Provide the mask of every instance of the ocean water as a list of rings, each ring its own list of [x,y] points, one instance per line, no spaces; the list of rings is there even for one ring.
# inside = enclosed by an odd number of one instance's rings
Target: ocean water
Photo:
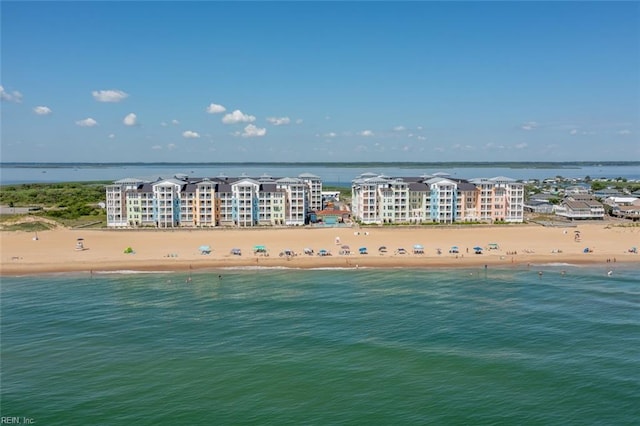
[[[184,273],[105,273],[19,277],[3,277],[1,288],[1,415],[30,420],[39,425],[368,424],[633,425],[640,419],[640,267],[620,264],[607,276],[608,266],[535,265],[528,269],[363,269],[343,270],[231,269],[194,273],[189,277]]]

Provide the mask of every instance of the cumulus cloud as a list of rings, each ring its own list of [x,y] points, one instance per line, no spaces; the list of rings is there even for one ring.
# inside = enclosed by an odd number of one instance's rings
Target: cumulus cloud
[[[174,125],[177,125],[181,123],[176,119],[174,119],[170,122]]]
[[[116,135],[112,133],[108,135],[108,138],[113,139],[117,136]]]
[[[266,133],[266,128],[259,128],[252,124],[248,124],[244,129],[244,131],[241,135],[241,136],[246,138],[251,137],[261,137],[265,135]]]
[[[631,134],[631,131],[627,129],[623,129],[625,130],[621,130],[617,132],[620,135],[627,135]]]
[[[34,113],[35,113],[38,115],[48,115],[52,113],[52,111],[49,107],[45,106],[37,106],[33,108]]]
[[[159,124],[163,127],[167,127],[169,125],[164,121]]]
[[[370,130],[364,130],[360,132],[357,134],[364,137],[369,137],[374,136],[374,133]]]
[[[578,132],[578,130],[577,129],[573,129],[569,132],[571,136],[572,135],[576,135]]]
[[[135,113],[129,113],[128,116],[127,114],[123,120],[123,123],[127,126],[133,126],[137,125],[137,117]]]
[[[400,126],[396,126],[392,129],[397,132],[401,132],[406,130],[406,127],[405,127],[401,125]]]
[[[227,109],[223,106],[218,104],[211,103],[206,109],[207,113],[211,114],[215,114],[225,112],[226,110]]]
[[[153,150],[162,150],[162,146],[160,145],[154,145],[150,148]]]
[[[226,124],[234,124],[242,122],[252,122],[256,120],[255,116],[248,115],[243,113],[239,110],[235,110],[231,113],[227,114],[222,118],[222,122]]]
[[[171,143],[167,145],[167,149],[169,150],[173,150],[177,148],[177,145],[172,143]]]
[[[531,121],[524,123],[521,125],[521,129],[528,131],[530,131],[535,129],[538,127],[538,123],[534,121]]]
[[[182,134],[183,137],[189,139],[196,138],[200,138],[200,134],[196,132],[189,130],[185,131]]]
[[[270,123],[276,126],[284,125],[288,125],[290,122],[290,118],[288,117],[283,117],[277,118],[279,117],[270,117],[266,120]]]
[[[89,118],[84,119],[82,120],[76,121],[76,124],[81,127],[93,127],[98,125],[97,121],[94,119],[89,117]]]
[[[426,141],[428,139],[424,136],[418,136],[417,139],[422,141]]]
[[[334,132],[330,132],[325,134],[324,133],[324,137],[330,138],[334,138],[338,135]]]
[[[517,149],[523,149],[527,148],[528,144],[526,143],[518,143],[520,144],[516,144],[515,147]]]
[[[456,144],[451,147],[456,150],[467,151],[475,150],[474,149],[474,147],[470,145],[466,145]]]
[[[301,124],[303,123],[303,119],[297,119],[296,122],[296,124]]]
[[[119,102],[125,99],[130,95],[120,90],[100,90],[98,91],[92,91],[92,95],[96,101],[101,102]]]
[[[0,99],[6,101],[14,102],[19,103],[22,101],[23,95],[18,91],[7,92],[3,87],[4,86],[0,86]]]

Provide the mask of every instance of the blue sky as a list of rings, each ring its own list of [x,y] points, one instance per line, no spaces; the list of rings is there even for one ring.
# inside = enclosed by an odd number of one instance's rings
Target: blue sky
[[[1,68],[2,161],[27,161],[495,161],[640,160],[640,2],[27,2],[1,1]]]

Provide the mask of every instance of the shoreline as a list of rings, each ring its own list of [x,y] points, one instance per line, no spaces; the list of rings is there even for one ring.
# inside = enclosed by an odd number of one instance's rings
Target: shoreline
[[[22,276],[56,273],[129,271],[134,272],[189,272],[235,268],[345,269],[368,268],[390,269],[395,268],[427,269],[431,268],[538,267],[545,264],[602,265],[612,269],[615,265],[640,264],[640,254],[628,252],[630,248],[640,246],[640,227],[628,227],[589,223],[585,224],[570,224],[565,227],[546,227],[528,224],[503,226],[442,228],[319,228],[188,230],[178,229],[166,231],[60,229],[39,232],[37,241],[33,233],[21,231],[0,231],[1,243],[0,276]],[[253,254],[255,245],[265,245],[269,256]],[[201,254],[198,248],[203,245],[211,246],[211,254]],[[413,254],[413,247],[418,244],[424,247],[424,254]],[[294,257],[278,256],[285,249],[296,253]],[[317,256],[321,249],[332,251],[332,256]],[[242,256],[230,254],[231,248],[241,248]],[[340,254],[341,247],[349,245],[350,255]],[[75,250],[78,237],[83,243],[83,250]],[[314,255],[304,255],[304,248],[313,248]],[[459,254],[449,252],[452,246],[459,246]],[[387,253],[379,253],[378,248],[383,245],[388,248]],[[475,254],[474,247],[483,247],[482,254]],[[393,253],[399,248],[404,248],[408,254]],[[368,254],[359,254],[360,247],[366,247]],[[124,252],[129,246],[135,252],[130,254]],[[498,249],[489,249],[491,244],[497,244]]]

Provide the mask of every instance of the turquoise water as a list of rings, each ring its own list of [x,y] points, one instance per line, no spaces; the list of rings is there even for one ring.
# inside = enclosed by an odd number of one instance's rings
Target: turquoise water
[[[194,273],[188,283],[186,274],[87,274],[5,278],[1,279],[2,415],[31,418],[39,425],[206,424],[597,424],[606,425],[637,424],[640,414],[640,267],[617,267],[609,277],[605,265],[589,267],[559,265],[520,270],[378,270],[228,270]]]

